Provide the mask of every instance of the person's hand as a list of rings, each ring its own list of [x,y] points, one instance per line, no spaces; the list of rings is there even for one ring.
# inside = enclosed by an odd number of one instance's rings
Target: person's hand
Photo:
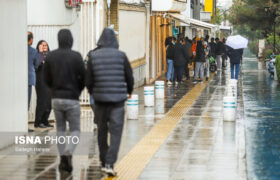
[[[38,48],[39,52],[43,52],[43,45],[41,43]]]
[[[129,94],[128,97],[129,100],[131,98],[131,94]]]

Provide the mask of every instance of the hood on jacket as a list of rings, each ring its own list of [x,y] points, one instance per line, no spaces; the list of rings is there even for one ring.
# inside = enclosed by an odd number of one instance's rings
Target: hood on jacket
[[[117,40],[115,36],[115,34],[113,30],[109,28],[105,28],[102,33],[100,38],[97,44],[97,46],[101,48],[104,47],[116,48],[117,50],[119,47],[119,45]]]
[[[59,48],[70,48],[71,50],[73,43],[73,38],[70,30],[66,29],[61,29],[63,30],[60,30],[58,34],[58,38]]]

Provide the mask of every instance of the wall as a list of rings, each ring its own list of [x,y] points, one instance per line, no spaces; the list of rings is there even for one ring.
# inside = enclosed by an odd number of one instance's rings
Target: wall
[[[192,18],[192,11],[191,4],[191,0],[187,0],[186,9],[185,11],[181,12],[181,15],[182,13],[185,17]]]
[[[146,21],[145,12],[128,11],[120,10],[119,13],[119,36],[120,50],[124,51],[127,55],[130,61],[132,61],[140,59],[145,57],[145,49],[146,25]]]
[[[28,11],[27,16],[28,30],[34,33],[34,43],[33,47],[36,47],[38,41],[42,39],[46,40],[49,45],[51,50],[58,48],[57,38],[57,34],[59,30],[65,28],[70,29],[73,35],[74,40],[73,49],[76,50],[80,50],[80,19],[79,17],[81,12],[77,12],[75,8],[71,9],[68,9],[65,7],[64,0],[27,0],[27,9]]]
[[[28,62],[27,55],[27,30],[26,26],[27,22],[27,17],[26,0],[0,0],[0,20],[3,25],[0,29],[0,33],[2,36],[0,44],[1,53],[0,54],[0,79],[1,85],[0,92],[1,96],[0,109],[1,118],[0,121],[1,125],[0,128],[0,132],[6,131],[11,132],[27,132],[28,127],[27,124],[27,95],[28,75],[27,66]]]

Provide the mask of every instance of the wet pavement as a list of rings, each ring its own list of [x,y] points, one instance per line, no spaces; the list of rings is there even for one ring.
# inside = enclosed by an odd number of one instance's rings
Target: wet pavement
[[[247,141],[247,150],[249,179],[262,176],[257,173],[264,169],[265,160],[266,156],[258,155],[256,147],[263,147],[263,155],[269,154],[270,146],[276,147],[270,154],[277,156],[277,143],[270,144],[268,148],[264,137],[253,138],[257,132],[260,137],[264,133],[269,140],[276,141],[268,133],[268,129],[277,134],[277,126],[265,129],[269,124],[262,125],[259,131],[253,128],[261,124],[261,120],[248,123],[248,117],[256,119],[256,110],[261,115],[259,110],[269,103],[277,105],[276,101],[270,96],[264,96],[264,92],[268,92],[270,87],[275,87],[269,90],[276,96],[275,86],[264,86],[267,82],[260,74],[266,74],[255,69],[247,70],[247,68],[256,65],[249,60],[248,64],[244,63],[244,82],[240,81],[236,122],[223,122],[223,98],[226,93],[226,83],[229,78],[229,69],[215,74],[209,84],[198,84],[194,86],[191,81],[187,81],[179,88],[171,86],[166,87],[166,99],[156,99],[154,107],[144,107],[143,87],[137,89],[133,92],[139,95],[139,120],[126,120],[117,164],[116,168],[121,169],[122,173],[136,173],[136,171],[126,172],[126,168],[140,164],[135,157],[126,160],[128,156],[135,148],[151,155],[146,164],[142,164],[143,169],[140,168],[138,179],[148,180],[153,179],[210,179],[247,179],[245,161],[244,108],[243,99],[248,100],[245,104],[247,132],[246,137],[252,141]],[[75,179],[79,180],[90,179],[102,179],[98,157],[96,134],[93,129],[93,114],[90,108],[82,108],[81,126],[82,132],[91,132],[90,153],[85,155],[76,155],[73,160],[74,170],[71,174],[60,173],[57,168],[59,161],[58,156],[44,154],[13,156],[0,156],[0,179]],[[164,137],[157,148],[153,148],[158,141],[157,137]],[[141,147],[141,141],[146,138],[148,145]],[[123,161],[128,161],[125,166],[120,167]],[[272,156],[267,164],[276,159]],[[270,111],[277,114],[277,108]],[[269,118],[268,114],[264,113],[262,116]],[[52,134],[54,128],[46,132]],[[257,105],[258,97],[262,97]],[[254,81],[261,82],[262,86]],[[155,131],[159,134],[150,134]],[[271,123],[276,123],[276,118]],[[255,78],[254,72],[258,74]],[[131,180],[135,178],[124,178]]]
[[[0,156],[0,179],[27,179],[25,180],[34,179],[101,179],[104,177],[100,170],[100,165],[98,159],[98,152],[96,134],[94,131],[93,114],[90,108],[82,108],[81,115],[81,132],[92,132],[92,143],[89,145],[91,150],[89,155],[77,155],[73,157],[74,170],[73,170],[72,174],[64,173],[60,173],[58,169],[59,159],[57,156],[40,153],[36,155],[15,155],[9,156],[4,155]],[[124,128],[122,141],[118,160],[122,159],[162,118],[182,97],[192,89],[194,85],[190,81],[178,88],[171,86],[165,89],[166,98],[155,100],[155,107],[144,107],[144,102],[143,87],[134,90],[134,93],[139,94],[139,116],[138,120],[126,120]],[[44,135],[53,133],[56,128],[49,128],[44,130],[37,128],[35,131],[37,135]],[[34,128],[32,124],[29,124],[30,128]],[[55,149],[55,145],[50,148]]]
[[[144,180],[151,179],[208,179],[246,179],[245,152],[243,113],[242,93],[239,92],[237,116],[236,122],[223,122],[223,98],[226,92],[225,85],[229,75],[228,70],[225,76],[225,72],[216,74],[211,82],[180,121],[156,154],[154,156],[139,178]]]
[[[277,81],[270,78],[268,73],[263,64],[258,62],[256,58],[248,58],[244,60],[243,67],[243,87],[244,101],[246,125],[246,143],[247,159],[248,179],[253,180],[257,179],[264,180],[276,180],[280,179],[280,113],[280,88]]]

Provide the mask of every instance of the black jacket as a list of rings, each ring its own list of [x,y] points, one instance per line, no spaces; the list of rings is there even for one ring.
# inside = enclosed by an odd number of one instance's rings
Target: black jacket
[[[218,55],[222,55],[223,53],[223,43],[219,41],[216,46],[215,54]]]
[[[210,49],[209,56],[211,56],[215,58],[216,54],[216,46],[217,46],[215,42],[211,42],[209,43]]]
[[[230,63],[233,64],[240,64],[242,57],[243,53],[243,49],[233,49],[229,47],[228,48],[227,54],[230,59]]]
[[[189,54],[188,50],[185,46],[180,43],[177,43],[174,48],[174,66],[179,67],[185,67],[187,64],[189,60],[190,55]]]
[[[197,42],[196,55],[195,62],[206,62],[205,53],[204,48],[201,41],[199,41]]]
[[[124,102],[127,98],[127,94],[131,94],[133,90],[134,81],[131,67],[126,55],[122,52],[118,50],[119,46],[114,33],[112,29],[105,28],[97,44],[98,48],[94,50],[89,52],[88,57],[89,58],[87,72],[86,85],[90,94],[93,94],[93,97],[96,103],[120,103]]]
[[[71,50],[72,44],[73,44],[73,40],[70,30],[63,29],[58,33],[59,48],[56,50],[50,52],[47,57],[44,68],[44,79],[46,83],[51,89],[52,98],[71,99],[79,100],[79,97],[85,85],[85,69],[82,57],[79,53]]]
[[[166,55],[167,59],[174,60],[174,51],[175,53],[174,45],[173,44],[169,44],[167,48],[167,50]]]

